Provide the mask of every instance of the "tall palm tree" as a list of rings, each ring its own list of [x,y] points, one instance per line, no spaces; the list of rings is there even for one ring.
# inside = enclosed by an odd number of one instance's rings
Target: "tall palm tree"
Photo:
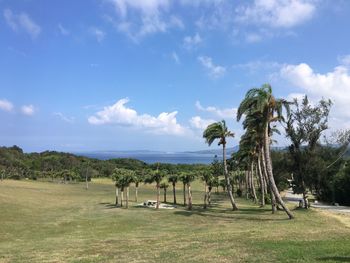
[[[267,173],[270,185],[277,202],[280,204],[291,220],[293,216],[283,201],[275,183],[273,172],[271,156],[270,152],[271,134],[271,128],[270,124],[277,121],[283,121],[282,111],[284,107],[289,113],[289,104],[286,100],[282,99],[277,99],[273,96],[271,87],[268,83],[259,88],[254,88],[248,91],[244,99],[241,103],[238,109],[237,116],[238,122],[244,114],[248,115],[252,113],[260,114],[262,124],[263,124],[264,139],[263,144],[266,166]]]
[[[203,133],[203,138],[205,138],[206,142],[209,146],[216,140],[219,140],[218,145],[222,145],[223,149],[223,156],[224,174],[227,187],[227,191],[231,202],[232,208],[233,210],[237,210],[238,208],[236,204],[232,193],[232,189],[229,178],[228,173],[226,158],[226,143],[227,143],[226,139],[230,137],[234,137],[234,133],[233,133],[227,129],[226,122],[223,120],[220,122],[213,123],[208,126]]]
[[[176,196],[176,183],[178,182],[179,178],[179,176],[175,174],[173,174],[169,176],[168,181],[168,182],[172,184],[173,190],[173,204],[176,204],[177,203]]]
[[[213,184],[214,177],[211,171],[209,170],[203,170],[201,173],[201,179],[203,180],[204,184],[204,193],[205,191],[204,198],[204,204],[203,208],[206,209],[209,204],[210,206],[210,197],[212,186],[212,182]]]
[[[167,189],[169,186],[170,185],[166,182],[162,182],[160,185],[160,188],[164,190],[164,198],[163,200],[165,204],[167,201],[167,197],[166,199],[167,195]]]

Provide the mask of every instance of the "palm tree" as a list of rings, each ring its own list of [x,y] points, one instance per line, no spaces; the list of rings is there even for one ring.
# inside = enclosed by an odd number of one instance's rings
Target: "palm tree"
[[[156,171],[150,171],[150,174],[146,181],[147,183],[151,183],[155,182],[156,183],[157,195],[157,200],[156,209],[159,209],[160,199],[160,184],[162,180],[165,175],[165,173],[164,172],[159,170],[159,168],[158,167]]]
[[[191,172],[184,172],[182,175],[182,181],[187,185],[188,199],[188,210],[192,210],[192,205],[193,205],[192,201],[192,197],[191,184],[196,178],[196,177],[195,173]]]
[[[139,171],[135,173],[134,179],[133,181],[135,185],[135,202],[138,202],[138,192],[139,184],[143,181],[144,177],[144,170],[140,171]]]
[[[213,181],[214,181],[214,177],[211,171],[207,170],[203,170],[201,174],[201,177],[204,183],[204,193],[205,191],[204,198],[204,204],[203,208],[206,209],[208,204],[209,206],[210,204],[210,197]]]
[[[166,196],[167,198],[167,189],[169,186],[169,184],[165,182],[164,182],[160,184],[160,188],[164,190],[164,203],[168,202],[167,201]]]
[[[179,176],[175,174],[173,174],[169,176],[168,181],[168,182],[172,184],[173,190],[173,203],[175,206],[177,202],[176,199],[176,184],[179,179]]]
[[[273,174],[272,163],[270,152],[271,135],[272,133],[270,125],[273,122],[279,121],[283,121],[282,111],[284,107],[289,112],[289,103],[285,100],[281,99],[277,99],[273,96],[271,87],[268,83],[259,88],[254,88],[248,91],[244,99],[241,103],[238,109],[237,116],[238,122],[244,114],[248,115],[254,113],[260,114],[262,124],[263,124],[264,139],[263,144],[266,166],[267,173],[270,185],[277,202],[279,203],[287,214],[290,219],[294,217],[284,203],[276,186]]]
[[[183,184],[183,205],[185,206],[187,205],[186,192],[187,178],[185,173],[181,173],[179,177],[179,178]]]
[[[230,180],[228,174],[226,159],[226,138],[233,137],[234,137],[234,134],[230,131],[228,129],[224,120],[220,121],[222,122],[218,122],[210,124],[206,129],[203,134],[203,139],[204,137],[209,146],[216,140],[218,139],[219,141],[218,145],[222,145],[223,149],[223,156],[224,174],[226,182],[227,187],[227,191],[231,202],[232,208],[233,210],[237,210],[238,208],[234,200],[232,192],[232,188],[230,182]]]

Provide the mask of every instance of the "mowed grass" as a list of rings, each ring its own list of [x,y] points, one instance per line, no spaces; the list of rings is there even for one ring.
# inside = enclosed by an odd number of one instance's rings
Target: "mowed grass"
[[[0,181],[0,262],[316,262],[350,262],[350,227],[335,217],[313,210],[308,211],[294,210],[296,220],[288,220],[283,211],[273,216],[268,207],[262,208],[243,199],[238,199],[239,211],[232,212],[225,194],[213,194],[213,206],[207,210],[202,210],[203,188],[202,182],[196,182],[193,187],[195,209],[191,212],[180,206],[173,210],[158,210],[133,207],[136,203],[131,201],[129,210],[114,207],[114,185],[109,179],[95,180],[86,191],[83,184],[61,184],[46,182],[18,181]],[[139,192],[139,201],[155,198],[155,187],[151,185],[141,185]],[[179,204],[183,201],[180,183],[177,196]],[[171,189],[169,188],[168,201],[172,201]],[[134,199],[134,191],[131,187],[130,199]]]

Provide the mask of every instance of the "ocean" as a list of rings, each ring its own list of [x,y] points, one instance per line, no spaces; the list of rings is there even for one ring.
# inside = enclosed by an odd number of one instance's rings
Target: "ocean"
[[[216,154],[182,153],[156,153],[152,152],[148,153],[128,152],[94,152],[90,153],[75,153],[79,155],[102,160],[106,160],[116,158],[130,158],[139,160],[143,161],[148,164],[157,163],[186,164],[210,164],[214,159]],[[219,160],[222,158],[218,155]]]

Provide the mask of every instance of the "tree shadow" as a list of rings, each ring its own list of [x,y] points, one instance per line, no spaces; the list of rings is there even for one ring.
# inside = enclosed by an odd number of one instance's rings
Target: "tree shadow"
[[[282,218],[265,218],[260,216],[264,213],[270,210],[266,209],[243,208],[236,211],[232,211],[231,209],[221,210],[211,208],[207,209],[199,208],[194,208],[191,210],[187,210],[175,211],[173,215],[177,215],[189,217],[196,215],[196,216],[200,216],[212,218],[216,218],[229,221],[235,220],[254,221],[286,221],[290,219],[288,217]],[[258,213],[259,217],[251,216]],[[244,215],[250,215],[249,216]]]
[[[328,261],[345,262],[350,262],[350,257],[348,256],[329,256],[325,257],[321,257],[315,259],[317,260],[320,261]]]
[[[106,208],[104,209],[109,209],[120,208],[120,206],[116,206],[115,203],[106,202],[103,202],[99,203],[99,205],[102,205]]]

